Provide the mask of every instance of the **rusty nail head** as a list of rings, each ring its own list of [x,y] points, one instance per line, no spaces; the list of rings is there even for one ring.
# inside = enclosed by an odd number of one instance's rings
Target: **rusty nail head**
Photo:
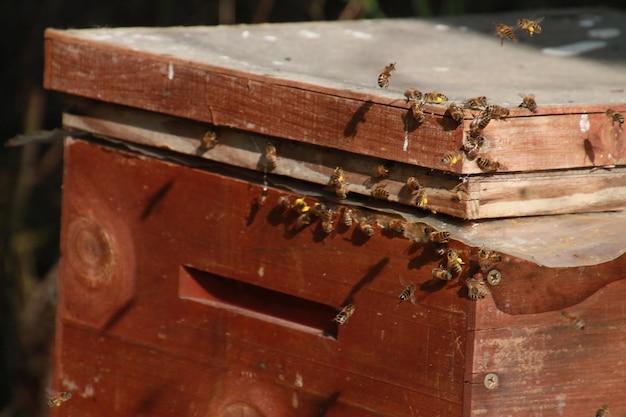
[[[490,373],[485,376],[484,380],[484,384],[487,389],[494,389],[498,387],[499,385],[499,379],[497,374],[493,373]]]
[[[500,271],[496,269],[493,269],[488,272],[487,277],[487,282],[492,286],[497,286],[501,283],[502,279],[502,275]]]

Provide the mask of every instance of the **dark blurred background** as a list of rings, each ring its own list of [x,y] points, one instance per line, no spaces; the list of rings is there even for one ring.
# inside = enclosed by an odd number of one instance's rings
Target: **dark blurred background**
[[[560,7],[607,6],[624,9],[626,4],[618,0],[571,0],[567,2],[552,0],[266,0],[115,0],[96,2],[69,0],[2,0],[0,4],[1,55],[0,96],[4,104],[0,117],[0,139],[1,143],[18,134],[59,127],[62,108],[62,96],[42,90],[43,60],[43,34],[46,27],[75,28],[131,26],[211,25],[221,24],[399,17],[425,17]],[[49,384],[56,291],[62,171],[62,146],[61,142],[43,145],[30,145],[18,148],[0,148],[0,324],[0,417],[48,415],[44,391]],[[540,10],[533,10],[533,16],[540,15]]]

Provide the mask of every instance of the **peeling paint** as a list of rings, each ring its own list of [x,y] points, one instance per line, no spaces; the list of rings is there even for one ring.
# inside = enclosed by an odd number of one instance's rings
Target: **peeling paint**
[[[169,63],[168,66],[168,78],[169,80],[173,80],[174,78],[174,67],[172,63]]]

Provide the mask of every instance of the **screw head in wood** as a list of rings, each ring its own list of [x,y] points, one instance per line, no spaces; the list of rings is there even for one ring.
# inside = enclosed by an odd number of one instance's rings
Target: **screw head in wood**
[[[492,286],[499,286],[502,280],[502,275],[500,271],[496,269],[493,269],[488,272],[486,281]]]
[[[485,376],[484,380],[484,384],[487,389],[494,389],[498,387],[499,385],[499,378],[497,374],[494,373],[490,373]]]

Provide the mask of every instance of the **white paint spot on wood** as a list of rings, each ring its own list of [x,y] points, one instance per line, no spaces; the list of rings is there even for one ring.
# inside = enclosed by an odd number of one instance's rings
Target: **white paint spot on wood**
[[[556,396],[557,406],[557,410],[560,416],[564,414],[564,409],[566,405],[566,401],[567,395],[565,394],[559,394]]]
[[[348,29],[344,29],[344,33],[357,39],[368,40],[372,38],[373,36],[369,33],[364,32],[360,31],[356,31]]]
[[[250,34],[251,33],[247,30],[244,30],[241,34],[242,38],[246,39],[249,38]]]
[[[296,376],[294,384],[297,387],[303,387],[303,378],[301,374],[297,373]]]
[[[451,69],[448,67],[433,67],[433,70],[436,72],[447,72]]]
[[[263,277],[264,275],[264,266],[260,266],[257,272],[259,277]]]
[[[78,386],[76,382],[70,379],[67,375],[63,375],[62,380],[62,386],[68,390],[70,391],[74,391],[78,390]]]
[[[606,47],[607,42],[603,41],[582,41],[574,43],[555,47],[543,48],[542,52],[547,55],[559,57],[566,57],[579,55],[593,50],[600,49]]]
[[[321,37],[321,36],[319,33],[307,30],[301,30],[297,33],[299,33],[299,35],[307,39],[317,39]]]
[[[587,133],[590,129],[590,124],[588,116],[588,114],[582,114],[579,121],[579,128],[582,133]]]
[[[617,28],[599,28],[595,29],[592,29],[587,32],[588,36],[593,39],[609,39],[617,37],[621,35],[621,31]]]
[[[295,410],[296,409],[299,407],[299,402],[296,391],[294,392],[292,396],[292,406]]]
[[[280,66],[284,65],[284,62],[282,61],[272,61],[272,64],[275,65]]]
[[[264,40],[268,41],[269,42],[275,42],[277,39],[277,37],[272,35],[266,35],[265,37],[264,35]]]
[[[439,31],[445,31],[449,30],[450,27],[448,25],[442,24],[437,24],[436,26],[435,24],[435,29]]]
[[[173,80],[174,78],[174,67],[172,63],[169,63],[168,66],[168,78],[169,80]]]
[[[95,391],[94,387],[90,384],[87,384],[84,389],[82,393],[78,394],[83,398],[90,398],[94,397]]]
[[[219,58],[221,59],[228,60],[231,58],[228,56],[224,55],[220,55]]]

